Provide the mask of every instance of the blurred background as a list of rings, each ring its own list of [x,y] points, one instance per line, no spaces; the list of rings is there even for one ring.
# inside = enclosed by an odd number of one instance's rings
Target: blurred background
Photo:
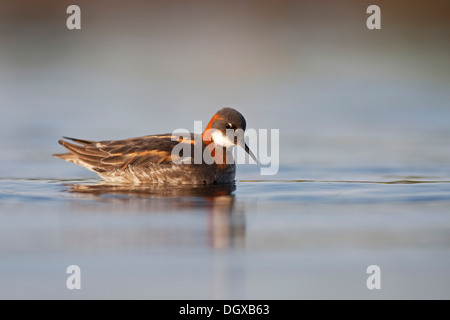
[[[193,120],[202,120],[205,125],[214,112],[225,105],[241,110],[251,128],[279,128],[281,136],[281,164],[295,166],[322,165],[332,166],[407,166],[448,164],[450,159],[450,66],[448,53],[450,48],[450,4],[447,0],[381,1],[116,1],[46,1],[2,0],[0,15],[0,132],[2,144],[0,175],[59,177],[68,167],[49,155],[62,150],[56,143],[61,135],[92,139],[118,139],[156,133],[172,132],[176,128],[193,129]],[[382,30],[366,29],[366,9],[372,3],[381,7]],[[81,7],[81,30],[68,30],[66,9],[72,3]],[[14,169],[20,161],[52,163],[51,168],[39,170]],[[90,174],[75,168],[73,174]]]
[[[0,0],[0,298],[176,298],[180,299],[419,298],[450,298],[450,60],[450,0],[319,0],[154,1],[80,0]],[[193,130],[194,120],[202,120],[204,125],[217,110],[228,105],[244,113],[249,128],[280,129],[280,172],[274,176],[259,176],[259,166],[238,166],[236,188],[140,190],[104,188],[90,171],[50,156],[64,150],[56,142],[63,136],[95,140],[118,139],[168,132],[178,128]],[[69,291],[65,286],[67,265],[80,264],[83,276],[81,292]],[[366,288],[366,266],[378,264],[382,271],[382,290],[371,291]],[[81,7],[81,30],[68,30],[66,8],[73,3]],[[373,3],[381,7],[381,30],[368,30],[366,8]]]

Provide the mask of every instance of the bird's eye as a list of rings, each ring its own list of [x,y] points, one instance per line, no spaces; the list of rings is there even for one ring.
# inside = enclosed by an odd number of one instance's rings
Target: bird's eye
[[[225,126],[226,129],[228,129],[232,128],[232,125],[230,123],[226,123]]]

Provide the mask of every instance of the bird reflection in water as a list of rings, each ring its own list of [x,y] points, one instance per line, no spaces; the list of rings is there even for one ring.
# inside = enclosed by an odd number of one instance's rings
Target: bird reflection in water
[[[120,213],[143,212],[151,214],[190,212],[201,212],[206,218],[206,228],[202,235],[198,235],[198,226],[190,223],[182,229],[175,233],[172,225],[167,225],[167,229],[159,224],[157,232],[157,239],[146,237],[148,246],[158,242],[176,241],[174,243],[183,243],[191,239],[202,239],[203,246],[218,248],[243,247],[245,243],[245,220],[243,208],[236,210],[235,197],[234,192],[237,187],[233,184],[228,185],[196,186],[180,186],[140,185],[136,186],[120,185],[111,185],[103,182],[96,184],[66,184],[69,192],[84,199],[88,198],[100,202],[106,202],[112,204],[113,210]],[[155,232],[153,227],[148,232]],[[86,203],[81,205],[86,209]],[[97,205],[93,210],[98,211]],[[142,239],[137,241],[142,242]]]

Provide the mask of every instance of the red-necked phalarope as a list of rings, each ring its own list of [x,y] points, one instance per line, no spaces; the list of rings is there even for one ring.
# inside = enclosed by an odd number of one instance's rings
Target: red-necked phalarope
[[[70,151],[67,153],[53,155],[68,161],[78,164],[96,173],[101,177],[111,183],[130,183],[134,184],[151,183],[184,184],[220,184],[233,183],[235,176],[235,164],[226,157],[232,146],[241,146],[256,162],[256,158],[245,143],[243,132],[246,128],[246,122],[242,114],[231,108],[223,108],[212,117],[201,136],[191,133],[188,139],[170,134],[153,135],[122,140],[100,141],[93,141],[63,137],[76,143],[76,144],[63,140],[58,142]],[[213,151],[211,153],[213,164],[208,164],[202,159],[201,163],[195,165],[194,158],[194,147],[199,141],[202,145],[202,155],[206,147]],[[180,143],[187,143],[192,151],[188,162],[184,157],[182,163],[173,163],[181,157],[172,154],[172,149]],[[242,134],[234,136],[234,142],[226,134],[227,130],[237,130],[242,129]],[[222,152],[214,152],[222,148]]]

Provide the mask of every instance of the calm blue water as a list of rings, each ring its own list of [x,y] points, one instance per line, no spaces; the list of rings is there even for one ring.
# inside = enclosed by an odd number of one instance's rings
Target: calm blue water
[[[371,32],[365,28],[365,4],[350,2],[325,6],[322,2],[297,2],[269,5],[244,2],[229,7],[208,2],[207,6],[138,3],[136,7],[87,2],[82,4],[83,26],[79,33],[66,30],[64,20],[65,4],[28,7],[8,0],[0,15],[0,244],[0,298],[131,298],[176,299],[427,298],[450,299],[450,77],[448,19],[442,4],[417,5],[424,10],[404,10],[405,3],[382,2],[383,30]],[[50,156],[63,150],[56,142],[62,135],[93,140],[118,139],[168,132],[178,128],[193,129],[195,119],[204,123],[222,106],[233,106],[243,113],[251,129],[280,129],[280,171],[274,176],[260,176],[259,166],[238,166],[236,186],[207,188],[114,188],[104,186],[93,173]],[[81,267],[81,290],[66,289],[66,267],[74,264]],[[381,269],[381,290],[367,290],[367,266],[378,265]]]
[[[0,181],[1,237],[1,298],[198,298],[203,299],[240,298],[289,299],[310,298],[448,298],[449,291],[450,241],[450,177],[393,177],[391,173],[389,179],[380,177],[379,181],[285,180],[275,181],[240,180],[235,187],[193,188],[107,188],[95,179],[74,180],[6,178]],[[72,264],[80,265],[82,272],[82,290],[75,292],[67,290],[65,268]],[[381,267],[382,274],[382,289],[376,292],[366,289],[366,267],[375,264]]]

